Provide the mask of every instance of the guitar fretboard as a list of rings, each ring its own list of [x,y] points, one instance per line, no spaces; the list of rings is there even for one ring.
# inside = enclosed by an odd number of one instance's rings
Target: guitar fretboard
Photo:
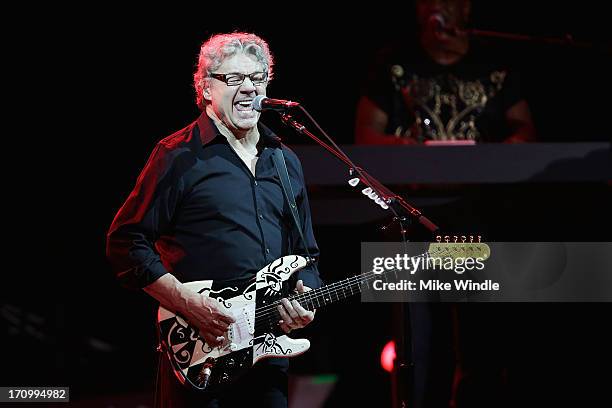
[[[358,275],[350,277],[340,281],[306,292],[288,297],[289,300],[297,300],[304,307],[309,310],[322,307],[361,293],[364,289],[369,289],[371,282],[378,279],[385,280],[392,276],[397,277],[397,273],[406,272],[394,269],[386,270],[381,273],[375,273],[371,271]],[[427,253],[417,256],[420,257],[427,256]]]

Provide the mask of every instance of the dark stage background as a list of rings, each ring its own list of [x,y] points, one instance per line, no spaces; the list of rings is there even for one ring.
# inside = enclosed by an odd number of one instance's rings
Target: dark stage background
[[[13,12],[21,24],[7,38],[15,55],[8,66],[16,75],[8,77],[18,112],[9,116],[12,127],[5,164],[8,231],[4,272],[2,385],[69,385],[74,398],[92,399],[151,391],[155,370],[154,304],[142,293],[123,290],[116,284],[104,256],[105,234],[113,216],[129,193],[155,142],[197,117],[191,80],[200,43],[213,33],[236,30],[253,31],[267,39],[276,58],[276,77],[268,89],[268,96],[301,101],[338,143],[351,144],[358,88],[373,52],[388,40],[413,35],[412,3],[368,2],[342,6],[346,12],[330,12],[331,6],[298,3],[226,5],[182,10],[164,5],[131,10],[105,4]],[[481,326],[487,328],[492,320],[507,327],[496,353],[506,364],[510,394],[519,401],[577,398],[584,402],[608,395],[610,372],[610,304],[478,304],[487,311]],[[523,73],[524,87],[542,142],[610,141],[611,54],[558,46],[500,41],[494,49]],[[361,305],[357,300],[319,312],[315,324],[304,333],[312,339],[312,350],[293,361],[293,373],[301,375],[336,374],[337,383],[329,405],[388,406],[391,382],[379,363],[380,352],[393,328],[389,305]],[[478,190],[478,204],[493,240],[609,241],[610,184],[555,183],[532,186],[490,185]],[[594,1],[570,2],[474,1],[472,22],[475,28],[557,37],[570,33],[577,40],[610,44],[609,15],[602,3]],[[390,239],[378,233],[379,223],[315,226],[322,255],[320,267],[327,282],[358,272],[360,241]],[[282,134],[289,145],[310,142],[284,128],[273,114],[266,113],[262,120]],[[455,209],[425,208],[437,222],[459,220],[467,214]],[[534,211],[526,218],[525,214],[534,202]],[[348,336],[357,342],[346,347]],[[415,238],[423,233],[414,228]]]

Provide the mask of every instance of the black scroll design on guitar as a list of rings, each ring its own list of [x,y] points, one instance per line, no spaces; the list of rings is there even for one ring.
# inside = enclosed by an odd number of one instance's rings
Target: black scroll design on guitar
[[[201,349],[203,353],[208,354],[210,354],[214,349],[215,348],[211,346],[202,339]]]
[[[228,290],[235,293],[239,291],[237,287],[227,287],[217,291],[214,291],[210,288],[204,288],[199,292],[202,293],[209,292],[208,296],[215,299],[225,307],[228,309],[232,307],[232,303],[227,300],[221,296],[223,292]],[[228,299],[234,296],[228,296]]]
[[[260,279],[258,279],[257,283],[263,283],[266,289],[264,295],[267,296],[272,296],[276,295],[281,294],[282,288],[282,278],[277,273],[273,272],[265,272],[260,275]]]
[[[292,269],[299,266],[299,257],[294,255],[294,259],[288,264],[283,260],[288,257],[281,258],[270,264],[267,271],[262,272],[256,283],[263,283],[266,288],[265,296],[268,296],[281,294],[282,290],[282,274],[290,274]]]
[[[247,300],[252,300],[254,299],[255,289],[257,283],[258,282],[254,281],[243,291],[243,297]]]
[[[295,256],[293,261],[286,265],[284,261],[284,257],[280,258],[276,261],[270,264],[267,273],[285,274],[289,274],[292,267],[297,267],[298,263],[297,262],[299,258]]]
[[[289,267],[293,269],[297,268],[299,265],[299,259],[296,255],[294,259],[294,260],[290,262]]]
[[[289,348],[285,349],[278,343],[277,337],[271,333],[267,333],[250,340],[251,346],[255,341],[264,337],[263,341],[255,347],[255,352],[262,352],[262,354],[267,354],[286,355],[291,353],[292,349]]]
[[[167,339],[167,343],[175,361],[183,368],[187,367],[191,360],[196,343],[198,339],[195,329],[187,325],[179,319],[175,319],[174,323],[168,332]],[[183,346],[178,349],[177,346]]]

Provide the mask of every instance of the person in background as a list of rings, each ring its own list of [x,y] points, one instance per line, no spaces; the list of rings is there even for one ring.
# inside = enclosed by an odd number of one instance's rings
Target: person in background
[[[467,31],[471,5],[470,0],[416,0],[416,11],[418,32],[416,44],[412,41],[390,45],[379,52],[371,68],[357,106],[355,136],[357,144],[418,144],[430,141],[457,141],[517,143],[535,141],[536,133],[528,105],[522,95],[518,75],[510,70],[508,66],[492,58],[492,52],[471,41]]]

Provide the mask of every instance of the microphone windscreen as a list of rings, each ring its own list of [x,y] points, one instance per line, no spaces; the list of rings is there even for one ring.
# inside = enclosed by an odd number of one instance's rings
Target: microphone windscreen
[[[255,97],[252,102],[252,108],[257,111],[260,112],[264,109],[262,109],[262,104],[263,100],[267,99],[267,97],[263,95],[259,95]]]

